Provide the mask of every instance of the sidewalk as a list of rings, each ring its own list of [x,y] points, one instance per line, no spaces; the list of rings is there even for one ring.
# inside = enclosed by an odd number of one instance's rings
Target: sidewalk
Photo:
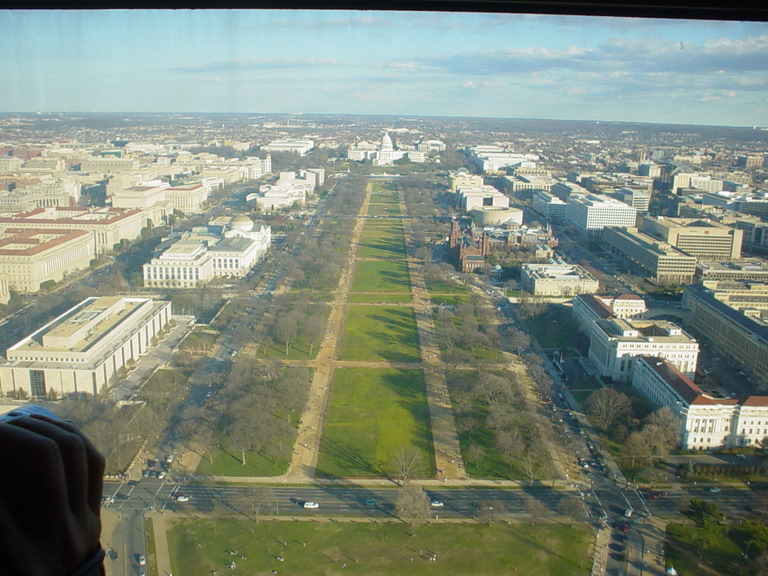
[[[172,576],[170,558],[170,554],[167,539],[167,527],[166,516],[164,512],[152,512],[146,515],[153,521],[154,542],[155,546],[154,551],[158,574],[152,576]]]

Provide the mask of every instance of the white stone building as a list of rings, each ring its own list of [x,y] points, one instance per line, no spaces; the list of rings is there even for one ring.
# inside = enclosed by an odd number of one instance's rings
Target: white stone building
[[[22,389],[27,397],[45,397],[52,391],[59,397],[74,393],[97,394],[104,391],[117,378],[151,348],[170,326],[172,315],[171,302],[157,301],[147,298],[116,297],[92,297],[86,299],[8,349],[6,355],[7,361],[0,363],[0,394],[17,395]]]
[[[521,277],[520,284],[521,288],[534,295],[568,297],[580,294],[593,293],[599,291],[599,281],[581,266],[554,262],[545,264],[522,263],[521,268]]]
[[[4,227],[42,231],[54,229],[65,230],[85,230],[91,232],[94,237],[96,255],[111,252],[115,245],[125,241],[131,241],[140,238],[143,221],[143,211],[136,209],[127,209],[107,207],[92,208],[73,206],[66,207],[42,208],[6,217],[0,219],[0,228]]]
[[[228,219],[218,218],[213,227],[222,229],[223,233],[217,236],[212,234],[200,235],[187,234],[160,255],[143,266],[144,286],[149,287],[186,289],[199,287],[218,277],[237,278],[244,277],[264,255],[271,245],[271,228],[263,223],[255,224],[248,216],[241,215]]]
[[[617,318],[611,318],[596,321],[591,325],[589,357],[602,376],[609,377],[616,381],[631,381],[635,360],[639,356],[647,355],[665,358],[675,365],[680,371],[692,378],[695,373],[698,359],[699,343],[679,327],[671,322],[656,320],[625,320]]]
[[[724,447],[755,446],[768,436],[768,396],[749,396],[745,398],[720,398],[706,393],[689,378],[668,361],[659,357],[643,356],[636,360],[632,384],[643,396],[658,406],[668,406],[681,421],[680,448],[701,450]]]
[[[631,227],[635,225],[637,211],[629,205],[604,195],[591,194],[587,195],[570,195],[567,200],[565,219],[581,233],[585,235],[591,235],[600,234],[605,227]]]
[[[87,268],[95,257],[95,243],[93,234],[85,230],[52,229],[44,230],[36,230],[12,228],[0,229],[0,276],[7,278],[9,289],[30,294],[39,291],[42,284],[47,281],[59,282],[68,275]]]

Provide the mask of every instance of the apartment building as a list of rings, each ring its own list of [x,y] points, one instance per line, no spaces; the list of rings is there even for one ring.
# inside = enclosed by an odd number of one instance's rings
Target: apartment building
[[[626,320],[618,318],[603,319],[593,322],[590,337],[589,357],[601,374],[614,380],[627,382],[631,380],[636,357],[645,355],[666,358],[682,372],[691,377],[695,374],[699,350],[698,342],[674,323],[658,320]]]
[[[42,284],[47,281],[59,282],[70,274],[87,268],[95,257],[95,242],[93,234],[85,230],[52,229],[44,230],[35,230],[16,228],[2,228],[0,232],[0,274],[7,279],[9,288],[18,292],[31,293],[39,291]]]
[[[646,398],[657,406],[668,406],[680,420],[680,448],[692,450],[703,450],[716,448],[760,445],[761,441],[768,436],[768,396],[749,396],[745,398],[724,398],[707,394],[688,377],[666,359],[650,356],[643,356],[637,359],[631,385]]]
[[[52,392],[61,397],[71,394],[86,393],[96,395],[106,390],[119,376],[149,351],[169,328],[172,318],[171,302],[142,298],[114,296],[87,298],[7,350],[6,361],[0,363],[0,394],[17,395],[22,389],[28,398],[46,397]]]
[[[683,307],[689,311],[689,320],[692,330],[716,346],[718,351],[743,368],[755,382],[768,382],[768,285],[746,281],[731,282],[719,281],[697,283],[686,286],[683,295]]]

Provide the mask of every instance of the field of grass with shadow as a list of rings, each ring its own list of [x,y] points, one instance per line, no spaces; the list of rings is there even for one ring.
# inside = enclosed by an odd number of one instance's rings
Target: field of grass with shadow
[[[407,306],[378,306],[348,305],[347,316],[339,353],[339,360],[354,360],[400,362],[421,362],[421,355],[415,317],[413,309]]]
[[[344,368],[335,370],[329,408],[316,472],[321,476],[354,477],[388,476],[395,473],[394,464],[396,452],[401,448],[412,447],[421,452],[423,475],[432,477],[435,471],[432,439],[423,373],[419,370],[370,369]]]
[[[410,277],[407,263],[403,260],[362,260],[357,263],[355,274],[350,291],[354,293],[365,292],[411,292]]]

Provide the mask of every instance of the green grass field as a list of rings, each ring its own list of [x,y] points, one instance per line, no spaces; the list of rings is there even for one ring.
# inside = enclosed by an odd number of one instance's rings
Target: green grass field
[[[241,452],[235,449],[229,450],[225,447],[214,448],[211,457],[207,454],[202,457],[196,471],[197,474],[219,476],[241,476],[245,477],[254,476],[272,476],[282,474],[286,471],[290,462],[291,446],[285,446],[276,462],[259,453],[246,452],[246,465],[241,464]]]
[[[394,202],[387,202],[375,203],[371,202],[369,205],[367,214],[370,216],[399,216],[401,212],[399,203],[395,200]]]
[[[410,278],[407,263],[402,260],[360,260],[356,266],[356,270],[350,292],[411,292]]]
[[[361,293],[355,294],[353,293],[348,296],[348,303],[378,304],[382,303],[403,304],[407,304],[412,302],[412,295],[409,293],[386,293],[382,294],[378,293]]]
[[[286,575],[317,576],[348,574],[363,576],[437,575],[446,576],[505,576],[525,575],[548,576],[586,576],[589,572],[590,535],[587,528],[577,525],[572,528],[557,524],[542,525],[534,529],[527,525],[431,524],[417,528],[412,536],[408,526],[400,523],[309,522],[182,519],[175,521],[168,535],[173,573],[188,576],[210,576],[214,570],[221,574],[246,574],[250,576]],[[237,564],[234,572],[225,568],[232,560]],[[437,554],[437,561],[433,563],[428,560],[430,554]]]
[[[376,306],[348,305],[347,316],[338,359],[345,360],[388,361],[393,362],[417,362],[421,360],[418,334],[413,308],[405,306],[389,307],[384,305]]]
[[[344,477],[386,476],[395,473],[393,464],[398,448],[413,447],[422,454],[424,476],[433,476],[435,471],[433,448],[423,374],[420,370],[366,369],[349,368],[336,370],[333,381],[331,399],[325,427],[317,470],[319,475]]]

